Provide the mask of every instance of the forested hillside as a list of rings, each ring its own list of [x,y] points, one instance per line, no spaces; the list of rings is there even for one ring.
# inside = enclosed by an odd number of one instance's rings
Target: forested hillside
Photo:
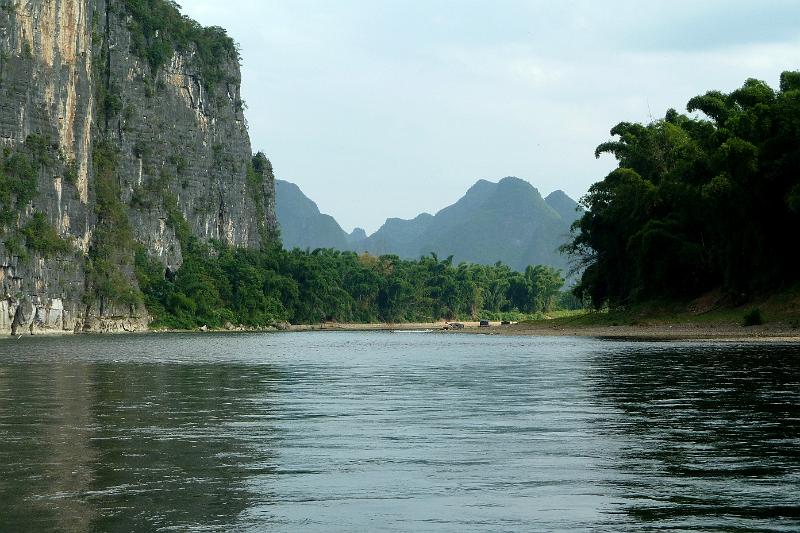
[[[800,229],[800,72],[783,72],[778,90],[752,78],[730,93],[711,91],[691,99],[686,106],[690,116],[669,109],[664,118],[647,124],[620,123],[610,131],[617,139],[599,145],[595,154],[611,153],[620,163],[604,180],[592,186],[582,202],[588,212],[576,223],[574,239],[567,248],[585,270],[575,291],[590,300],[595,307],[625,305],[651,299],[691,298],[713,289],[720,289],[734,303],[742,303],[757,294],[784,289],[800,278],[797,234]]]

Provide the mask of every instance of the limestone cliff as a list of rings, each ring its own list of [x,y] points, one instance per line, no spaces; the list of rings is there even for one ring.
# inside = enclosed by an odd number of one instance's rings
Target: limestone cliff
[[[73,331],[136,330],[146,328],[147,318],[134,277],[134,254],[138,252],[161,258],[167,275],[181,264],[181,245],[190,237],[255,248],[275,231],[274,188],[270,165],[254,167],[240,93],[238,55],[232,41],[219,28],[203,28],[180,15],[172,4],[163,0],[0,0],[0,221],[0,332],[63,330]],[[153,30],[152,20],[169,25]]]

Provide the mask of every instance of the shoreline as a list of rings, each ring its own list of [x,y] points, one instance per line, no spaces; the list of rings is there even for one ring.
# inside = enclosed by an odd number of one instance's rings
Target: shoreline
[[[272,327],[253,328],[239,327],[231,329],[153,329],[128,332],[119,331],[109,332],[75,332],[67,330],[37,330],[33,335],[26,333],[17,336],[7,335],[7,339],[17,340],[22,337],[49,337],[65,335],[102,335],[184,333],[221,333],[346,332],[393,331],[404,332],[419,331],[448,334],[553,337],[586,337],[623,340],[766,342],[800,343],[800,328],[781,323],[745,327],[738,324],[724,323],[690,323],[623,325],[595,325],[565,324],[558,321],[545,321],[504,325],[493,320],[488,327],[480,327],[478,321],[461,321],[464,329],[445,329],[448,323],[444,321],[434,322],[392,323],[333,323],[289,325],[282,328]]]
[[[794,328],[788,325],[778,324],[745,327],[737,324],[707,324],[693,323],[646,325],[601,325],[572,325],[537,323],[522,323],[488,328],[465,328],[464,333],[499,334],[509,336],[535,336],[546,337],[559,336],[600,338],[622,340],[686,341],[779,342],[800,342],[800,328]]]
[[[425,323],[374,323],[368,324],[346,323],[329,323],[317,325],[290,325],[287,331],[392,331],[429,330],[446,334],[474,334],[516,336],[562,336],[632,339],[675,340],[772,340],[800,342],[800,328],[780,323],[746,327],[738,324],[722,323],[643,324],[637,325],[574,325],[560,323],[556,321],[543,321],[532,323],[518,323],[503,325],[498,321],[489,321],[489,327],[480,327],[478,321],[458,321],[464,325],[464,329],[444,329],[448,322],[441,321]]]
[[[445,334],[470,334],[511,336],[568,337],[587,337],[623,340],[696,341],[800,342],[800,328],[780,323],[745,327],[737,324],[723,323],[697,323],[633,325],[570,325],[545,321],[533,323],[519,323],[504,325],[497,321],[490,321],[490,327],[480,327],[478,321],[459,321],[464,325],[464,329],[445,329],[448,321],[432,322],[396,323],[334,323],[290,325],[284,329],[271,328],[224,330],[207,330],[214,333],[299,332],[358,332],[381,331],[421,331]],[[202,332],[195,330],[162,330],[153,332]]]

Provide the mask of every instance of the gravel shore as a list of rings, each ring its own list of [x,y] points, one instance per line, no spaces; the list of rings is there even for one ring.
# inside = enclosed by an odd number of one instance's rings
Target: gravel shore
[[[747,341],[800,342],[800,328],[794,328],[788,325],[779,324],[745,327],[734,324],[677,324],[645,325],[593,326],[535,323],[533,324],[517,324],[485,328],[469,327],[462,330],[467,333],[484,333],[508,335],[555,336],[569,336],[666,340],[716,340]]]
[[[448,323],[444,321],[428,323],[397,323],[359,324],[329,323],[313,325],[294,325],[289,327],[289,331],[397,331],[434,330],[452,334],[526,335],[533,336],[570,336],[667,340],[720,340],[745,341],[800,342],[800,329],[786,324],[770,324],[759,326],[744,327],[736,324],[676,324],[601,326],[568,325],[544,322],[502,325],[498,322],[490,322],[490,327],[479,327],[479,322],[460,322],[466,326],[462,329],[447,329]]]

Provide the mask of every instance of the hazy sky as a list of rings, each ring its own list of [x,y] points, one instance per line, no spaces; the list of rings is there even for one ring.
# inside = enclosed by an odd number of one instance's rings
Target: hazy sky
[[[621,121],[642,121],[661,117],[670,106],[684,112],[686,100],[709,89],[732,90],[752,76],[777,86],[780,71],[800,69],[800,1],[668,1],[358,0],[182,0],[185,13],[204,24],[223,26],[240,45],[243,58],[243,89],[253,149],[266,152],[279,178],[292,181],[348,231],[358,225],[372,232],[388,217],[410,218],[423,211],[434,212],[459,198],[478,178],[495,181],[510,174],[531,181],[543,195],[560,188],[577,200],[615,165],[610,156],[594,159],[593,148],[609,138],[609,128]]]

